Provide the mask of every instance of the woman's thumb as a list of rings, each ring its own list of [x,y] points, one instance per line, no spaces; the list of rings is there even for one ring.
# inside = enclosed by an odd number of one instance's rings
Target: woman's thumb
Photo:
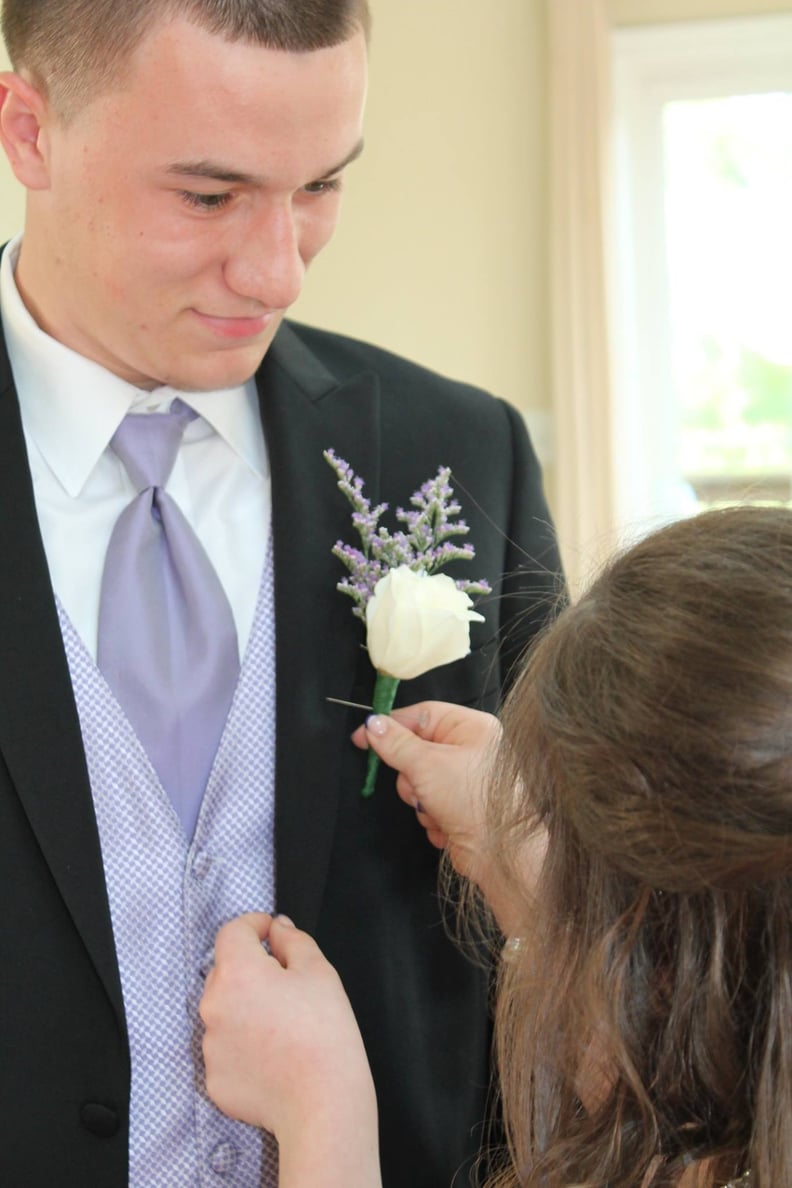
[[[407,777],[411,782],[415,782],[421,762],[425,759],[426,751],[431,745],[390,716],[382,715],[371,715],[365,723],[366,735],[369,744],[386,764]]]

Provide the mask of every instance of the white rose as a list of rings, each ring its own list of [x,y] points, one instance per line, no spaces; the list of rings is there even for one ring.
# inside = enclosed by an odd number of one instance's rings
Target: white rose
[[[376,584],[374,592],[366,606],[367,644],[371,662],[377,671],[399,679],[412,679],[436,667],[464,657],[470,653],[470,621],[484,621],[484,616],[470,609],[473,605],[468,595],[459,589],[451,578],[444,574],[428,575],[403,565],[392,570]]]

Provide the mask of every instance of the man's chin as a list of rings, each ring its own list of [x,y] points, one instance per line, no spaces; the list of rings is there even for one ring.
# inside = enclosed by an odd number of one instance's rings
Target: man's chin
[[[201,359],[195,359],[189,367],[176,363],[171,374],[163,383],[175,389],[185,391],[212,391],[230,389],[243,385],[255,374],[271,344],[274,333],[266,342],[226,351],[212,352],[211,356]]]

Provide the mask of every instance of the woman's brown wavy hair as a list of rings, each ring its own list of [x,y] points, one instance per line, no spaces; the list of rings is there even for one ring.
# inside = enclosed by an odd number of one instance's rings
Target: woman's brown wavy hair
[[[640,1188],[684,1184],[721,1185],[750,1166],[752,1188],[792,1186],[792,511],[748,506],[708,513],[671,525],[638,544],[612,563],[575,606],[565,609],[531,654],[505,708],[501,766],[488,810],[502,873],[520,904],[520,945],[502,964],[495,1030],[511,1164],[494,1182],[526,1188]],[[545,828],[549,845],[536,888],[528,891],[520,854],[527,834]]]

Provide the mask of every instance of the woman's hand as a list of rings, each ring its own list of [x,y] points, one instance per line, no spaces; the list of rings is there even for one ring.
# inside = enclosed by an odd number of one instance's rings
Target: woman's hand
[[[414,809],[433,846],[447,850],[454,868],[479,886],[505,936],[516,936],[521,926],[520,905],[501,882],[500,865],[486,827],[485,804],[489,783],[498,777],[494,767],[502,727],[494,716],[450,703],[426,702],[395,710],[391,716],[373,716],[351,736],[358,747],[372,746],[384,762],[399,772],[396,785],[399,796]],[[547,838],[543,829],[527,832],[520,849],[520,866],[523,876],[523,890],[531,894],[544,858]]]
[[[231,1117],[272,1131],[280,1144],[280,1188],[380,1188],[376,1098],[362,1039],[350,1005],[339,978],[314,941],[285,918],[252,913],[226,924],[217,935],[214,967],[208,976],[199,1011],[206,1028],[203,1041],[208,1093],[217,1106]],[[271,956],[261,943],[267,940]]]
[[[452,863],[458,872],[478,883],[486,895],[488,860],[484,819],[484,799],[494,753],[500,737],[500,725],[493,715],[442,702],[425,702],[393,711],[392,716],[373,716],[352,735],[353,742],[360,747],[371,746],[385,762],[399,773],[396,786],[400,798],[414,808],[430,842],[437,848],[447,849]]]

